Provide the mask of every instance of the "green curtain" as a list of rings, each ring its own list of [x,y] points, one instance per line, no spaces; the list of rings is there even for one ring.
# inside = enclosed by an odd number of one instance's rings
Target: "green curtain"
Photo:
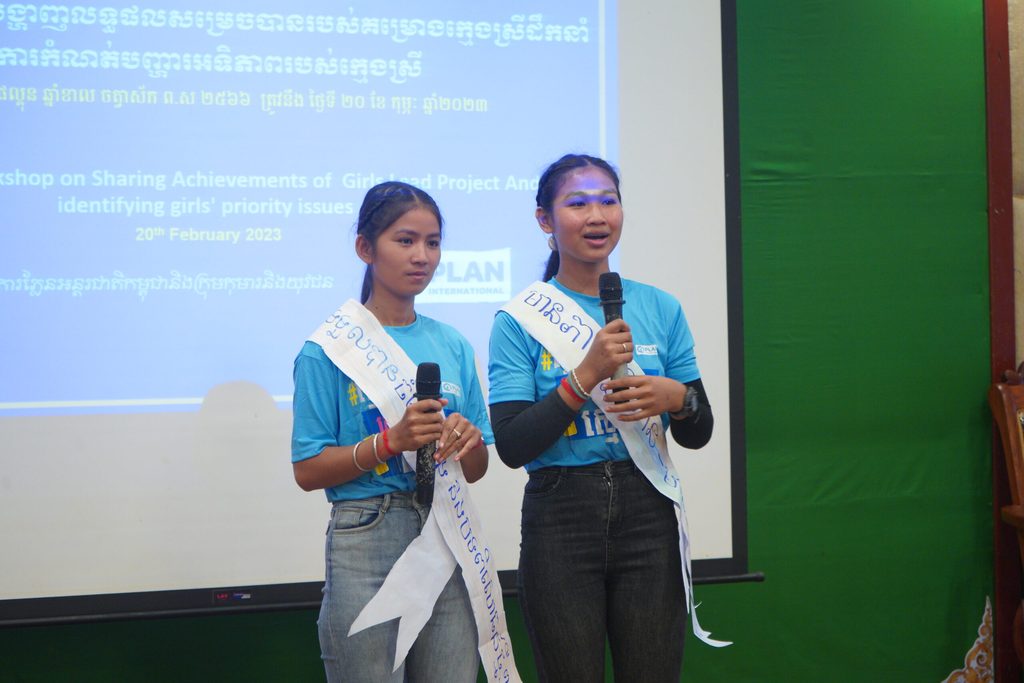
[[[703,682],[938,681],[960,666],[974,639],[991,586],[990,423],[984,400],[988,379],[988,296],[982,3],[946,0],[737,0],[750,569],[766,573],[765,583],[700,587],[702,625],[736,645],[717,651],[689,638],[683,679]],[[0,681],[321,681],[314,611],[298,612],[0,630]],[[506,601],[520,665],[528,675],[531,661],[516,604]]]

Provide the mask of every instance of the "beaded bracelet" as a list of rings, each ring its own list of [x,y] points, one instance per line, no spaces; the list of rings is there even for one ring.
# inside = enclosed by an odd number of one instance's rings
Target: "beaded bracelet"
[[[578,396],[585,401],[589,398],[589,393],[583,388],[582,384],[578,378],[576,374],[575,369],[570,370],[570,375],[578,390]]]
[[[365,439],[363,439],[356,443],[352,451],[352,459],[353,463],[357,469],[363,472],[369,472],[372,470],[362,467],[359,463],[357,457],[358,449]]]

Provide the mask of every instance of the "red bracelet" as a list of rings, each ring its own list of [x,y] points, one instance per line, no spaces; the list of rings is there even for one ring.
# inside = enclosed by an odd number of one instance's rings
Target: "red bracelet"
[[[388,429],[385,429],[382,433],[382,439],[385,450],[389,457],[392,456],[399,454],[393,451],[389,444],[388,439]]]
[[[560,384],[566,391],[570,396],[574,398],[578,401],[582,403],[586,403],[586,398],[581,397],[576,389],[571,385],[568,374],[562,380]]]

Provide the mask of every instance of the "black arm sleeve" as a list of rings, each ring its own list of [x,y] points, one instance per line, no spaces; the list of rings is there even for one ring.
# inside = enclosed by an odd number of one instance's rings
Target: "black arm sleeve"
[[[567,405],[555,390],[546,397],[539,402],[521,401],[500,402],[490,406],[490,416],[495,438],[495,446],[501,461],[511,468],[519,468],[536,458],[559,439],[578,413]],[[714,421],[710,403],[701,380],[685,383],[698,391],[698,410],[684,420],[671,419],[670,428],[674,440],[684,448],[697,449],[707,444],[712,434]]]
[[[568,406],[556,390],[538,402],[522,401],[512,401],[496,403],[490,406],[491,422],[495,437],[495,446],[501,461],[511,468],[518,468],[535,459],[560,438],[578,412]]]
[[[700,378],[693,381],[685,383],[688,388],[693,387],[697,391],[698,404],[697,411],[683,420],[671,419],[670,424],[670,431],[675,442],[688,449],[698,449],[707,444],[712,435],[714,420],[709,400]]]

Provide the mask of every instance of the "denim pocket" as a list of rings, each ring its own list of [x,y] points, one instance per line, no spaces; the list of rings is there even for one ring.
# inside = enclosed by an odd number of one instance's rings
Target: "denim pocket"
[[[544,470],[539,470],[529,474],[529,478],[524,490],[524,496],[539,497],[551,494],[557,489],[562,479],[562,473],[560,469],[555,468],[550,471]]]
[[[371,508],[352,505],[354,506],[338,506],[333,510],[331,531],[336,534],[350,534],[368,531],[379,525],[384,518],[379,506]]]

